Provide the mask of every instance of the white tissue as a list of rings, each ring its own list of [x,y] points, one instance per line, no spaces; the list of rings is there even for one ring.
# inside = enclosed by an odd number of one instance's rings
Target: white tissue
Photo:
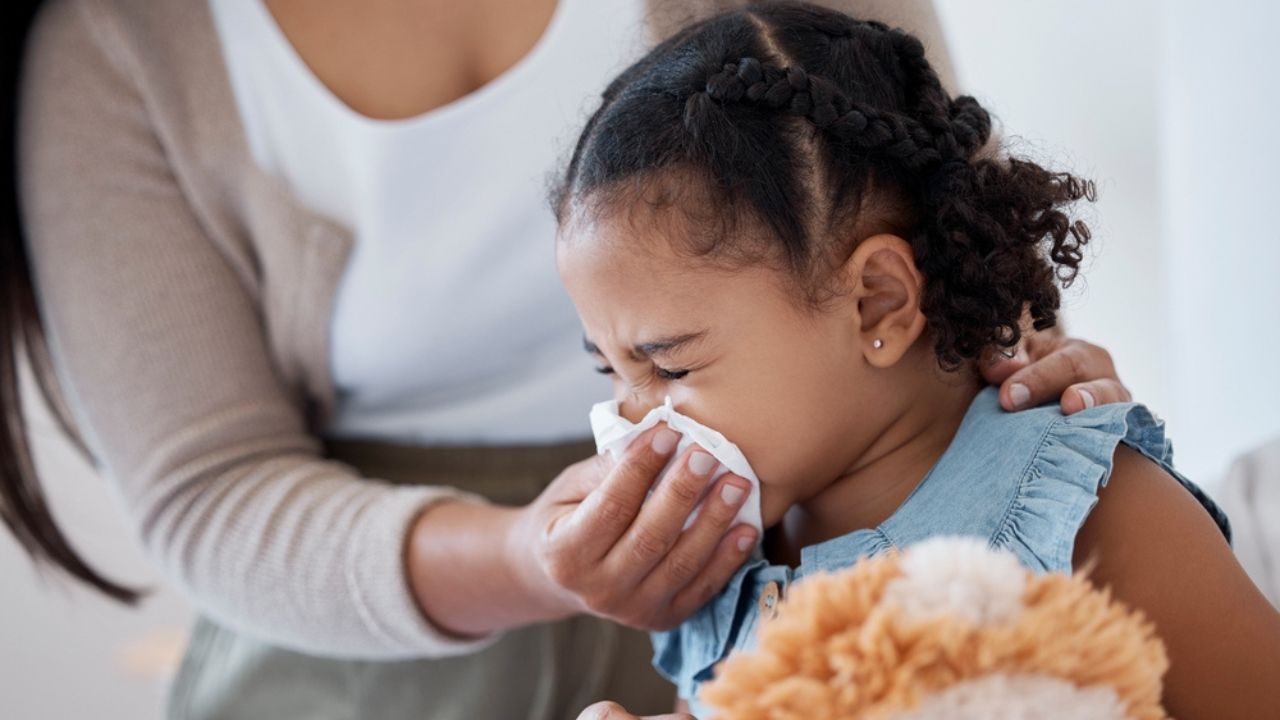
[[[649,411],[639,423],[633,424],[620,415],[618,401],[599,402],[590,411],[590,421],[599,453],[609,452],[615,461],[619,460],[632,440],[658,423],[664,422],[681,436],[672,459],[659,475],[650,491],[650,495],[683,451],[691,445],[696,444],[715,458],[719,463],[708,481],[708,487],[725,472],[732,472],[748,481],[750,487],[748,497],[739,510],[732,526],[742,523],[748,524],[757,530],[757,538],[763,538],[759,480],[740,449],[721,434],[677,412],[668,395],[664,404]],[[684,525],[686,530],[698,515],[702,504],[701,500]]]

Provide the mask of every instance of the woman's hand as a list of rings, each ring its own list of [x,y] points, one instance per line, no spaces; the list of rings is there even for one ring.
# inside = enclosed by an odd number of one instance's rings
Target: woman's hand
[[[756,530],[744,525],[726,532],[748,494],[749,482],[732,474],[723,475],[707,493],[708,478],[718,464],[713,457],[694,446],[685,451],[646,502],[646,494],[674,451],[679,435],[661,424],[636,438],[616,465],[605,454],[576,464],[565,470],[533,503],[521,510],[508,532],[508,555],[513,564],[512,573],[556,615],[586,612],[644,630],[666,630],[679,624],[718,592],[750,553],[756,542]],[[704,493],[707,500],[692,527],[681,532],[688,517]]]
[[[1131,400],[1131,395],[1118,378],[1111,356],[1105,349],[1084,341],[1065,337],[1051,330],[1025,333],[1015,356],[1010,359],[995,351],[981,368],[987,382],[1000,385],[1000,403],[1007,410],[1023,409],[1057,398],[1065,415],[1098,405]]]
[[[577,720],[698,720],[694,716],[687,713],[664,714],[657,716],[647,716],[641,717],[633,715],[616,703],[607,701],[597,703],[588,707],[578,716]]]

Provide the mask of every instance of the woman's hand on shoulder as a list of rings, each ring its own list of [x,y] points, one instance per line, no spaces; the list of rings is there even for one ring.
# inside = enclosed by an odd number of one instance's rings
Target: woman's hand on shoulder
[[[1096,585],[1110,588],[1117,599],[1144,612],[1166,645],[1171,665],[1163,683],[1165,708],[1172,716],[1188,720],[1274,717],[1280,706],[1280,615],[1248,578],[1210,515],[1175,478],[1133,449],[1123,445],[1116,452],[1113,474],[1077,537],[1075,565],[1078,569],[1094,562],[1090,577]]]
[[[709,478],[717,463],[695,446],[682,453],[649,498],[647,494],[674,451],[678,436],[661,424],[635,440],[617,464],[602,454],[571,466],[520,514],[509,530],[507,555],[512,561],[512,571],[529,593],[562,615],[583,611],[644,630],[665,630],[676,626],[719,592],[755,546],[756,531],[748,526],[730,527],[750,488],[746,480],[731,474],[723,475],[708,489]],[[705,495],[706,501],[693,524],[684,531],[686,519]],[[733,493],[721,494],[730,484],[743,492]],[[690,463],[699,453],[705,461]]]
[[[1052,329],[1026,332],[1013,357],[1009,358],[993,350],[981,365],[983,376],[988,383],[1000,386],[1000,400],[1002,407],[1011,411],[1035,406],[1055,399],[1059,400],[1064,414],[1071,414],[1097,405],[1131,401],[1131,394],[1119,380],[1112,358],[1106,349],[1082,340],[1066,337]]]

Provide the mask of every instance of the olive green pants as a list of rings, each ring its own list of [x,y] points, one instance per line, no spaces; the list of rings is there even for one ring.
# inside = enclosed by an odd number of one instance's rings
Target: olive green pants
[[[261,643],[228,630],[202,618],[197,623],[169,697],[169,717],[178,720],[291,720],[303,718],[322,720],[554,720],[575,718],[584,707],[601,699],[615,700],[639,715],[672,712],[675,690],[650,667],[651,648],[646,634],[596,618],[581,616],[562,621],[529,626],[507,632],[498,642],[472,655],[448,658],[382,662],[310,656]],[[532,500],[563,468],[594,453],[591,442],[531,447],[422,448],[363,442],[335,442],[328,445],[328,456],[357,468],[363,476],[401,483],[449,484],[504,504],[523,504]]]

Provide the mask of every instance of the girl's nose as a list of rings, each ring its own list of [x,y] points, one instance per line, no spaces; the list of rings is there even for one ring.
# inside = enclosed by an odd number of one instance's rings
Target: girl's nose
[[[629,422],[638,423],[649,411],[663,403],[665,399],[659,389],[643,390],[624,389],[619,399],[619,414]]]

